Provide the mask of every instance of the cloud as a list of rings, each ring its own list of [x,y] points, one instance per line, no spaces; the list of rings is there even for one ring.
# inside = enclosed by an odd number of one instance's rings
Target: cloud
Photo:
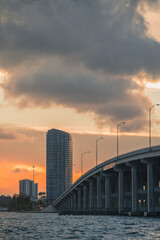
[[[20,168],[17,168],[12,171],[16,173],[21,172],[21,169]]]
[[[13,169],[14,174],[15,173],[19,173],[21,172],[25,173],[29,171],[28,169],[20,168],[17,168]]]
[[[14,126],[1,126],[0,129],[0,140],[1,142],[5,141],[28,142],[33,142],[38,140],[42,133],[43,132],[33,129],[31,129],[22,127],[18,127],[18,128]]]
[[[5,94],[5,99],[10,100],[21,107],[36,106],[49,107],[53,104],[73,108],[79,112],[89,112],[93,115],[99,126],[107,123],[111,125],[113,121],[126,120],[129,122],[130,129],[135,129],[135,118],[141,124],[137,124],[137,130],[143,129],[148,108],[150,101],[145,95],[143,91],[143,83],[138,84],[133,78],[137,73],[144,72],[151,75],[153,80],[160,75],[159,60],[160,62],[160,43],[155,40],[148,37],[147,32],[148,30],[146,21],[138,9],[139,6],[147,3],[154,6],[159,4],[158,0],[151,1],[139,0],[119,0],[92,0],[80,1],[80,0],[28,1],[24,1],[13,0],[9,2],[2,0],[0,3],[1,12],[0,23],[0,36],[1,40],[0,47],[0,65],[2,69],[6,69],[10,74],[10,78],[1,84]]]
[[[29,166],[25,166],[21,165],[23,166],[14,167],[13,172],[16,173],[27,173],[31,172],[32,173],[33,172],[33,168]],[[36,166],[35,170],[36,176],[41,174],[45,172],[45,168],[44,167],[40,167]]]
[[[49,1],[51,0],[41,1],[30,1],[30,4],[26,4],[26,1],[22,1],[14,0],[10,3],[3,0],[0,6],[2,10],[1,15],[1,25],[0,23],[1,41],[0,48],[1,52],[0,65],[5,66],[20,64],[29,60],[36,61],[37,58],[54,55],[62,58],[67,61],[82,63],[88,68],[94,70],[102,70],[108,73],[117,74],[134,74],[142,70],[152,74],[159,74],[160,44],[146,36],[147,26],[143,17],[137,10],[137,6],[139,2],[149,2],[147,1],[128,1],[128,3],[124,0],[119,1],[115,0],[98,0],[91,0],[81,1],[71,0],[65,1],[61,0]]]
[[[41,70],[34,71],[30,74],[23,71],[23,79],[22,81],[21,76],[16,74],[12,79],[13,85],[11,87],[10,82],[3,83],[3,88],[8,99],[11,97],[12,103],[16,98],[16,103],[21,107],[31,107],[38,106],[49,107],[53,104],[56,104],[60,106],[72,108],[79,112],[89,112],[93,114],[98,126],[121,120],[134,121],[137,117],[137,121],[141,119],[145,119],[146,112],[150,103],[149,99],[143,94],[143,86],[141,86],[131,79],[115,78],[112,76],[104,76],[85,71],[82,73],[75,73],[67,71],[60,72],[57,68],[46,68],[41,66]]]
[[[0,128],[0,140],[15,140],[16,139],[16,135],[12,132],[4,130],[5,129]]]

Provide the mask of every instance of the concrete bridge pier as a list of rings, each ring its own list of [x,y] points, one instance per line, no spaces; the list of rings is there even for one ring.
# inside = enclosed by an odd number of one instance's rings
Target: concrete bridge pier
[[[81,204],[81,187],[79,187],[78,190],[78,212],[80,212],[82,207]]]
[[[132,187],[132,212],[134,212],[132,213],[137,212],[137,167],[133,165],[131,167],[131,175],[132,181],[131,179],[132,183],[131,181]]]
[[[66,197],[66,213],[68,210],[68,197]]]
[[[71,213],[73,210],[73,191],[70,197],[71,199]]]
[[[69,194],[68,199],[68,211],[71,211],[71,196]]]
[[[66,200],[64,200],[62,204],[64,211],[66,208]]]
[[[148,207],[147,205],[148,209],[148,213],[153,213],[154,209],[154,202],[153,193],[154,189],[153,184],[153,164],[149,162],[147,164],[147,199]]]
[[[137,198],[137,164],[134,162],[128,162],[127,161],[126,166],[131,167],[131,191],[132,207],[132,213],[136,213],[138,211],[137,206],[138,199]]]
[[[110,206],[110,184],[109,180],[110,182],[109,175],[110,174],[106,174],[105,177],[105,207],[106,211],[109,210]]]
[[[124,168],[120,167],[115,166],[114,169],[114,171],[117,171],[119,173],[118,178],[118,206],[119,214],[123,213],[124,209],[124,188],[123,173],[123,169]]]
[[[154,211],[154,191],[153,176],[153,162],[150,161],[152,160],[147,159],[149,160],[145,159],[141,159],[141,161],[142,163],[147,164],[147,209],[148,213],[153,213]]]
[[[77,202],[76,189],[73,194],[73,210],[76,211],[77,207]]]
[[[89,184],[89,207],[92,212],[94,199],[93,192],[93,179],[90,179]]]
[[[87,187],[85,183],[83,186],[83,212],[85,212],[87,207]]]
[[[124,207],[124,196],[123,181],[123,169],[120,169],[119,172],[119,183],[118,187],[119,191],[118,189],[119,199],[119,214],[123,213]]]
[[[99,176],[97,176],[96,180],[97,178],[97,211],[100,211],[101,207],[101,177]]]

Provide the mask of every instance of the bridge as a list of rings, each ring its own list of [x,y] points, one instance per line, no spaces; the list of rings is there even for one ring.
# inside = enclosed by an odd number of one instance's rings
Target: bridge
[[[83,175],[68,189],[59,197],[55,201],[53,204],[59,214],[120,214],[139,215],[143,214],[148,215],[160,215],[160,146],[156,146],[154,147],[137,150],[108,160],[91,169]]]

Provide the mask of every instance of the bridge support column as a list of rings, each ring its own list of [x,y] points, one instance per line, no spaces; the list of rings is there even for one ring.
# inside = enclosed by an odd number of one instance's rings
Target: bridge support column
[[[101,208],[101,180],[99,175],[97,178],[97,210],[100,210]]]
[[[67,211],[71,210],[70,209],[70,207],[69,196],[67,198]]]
[[[123,213],[124,207],[124,192],[123,181],[124,183],[123,178],[123,169],[124,168],[120,167],[115,166],[114,169],[116,171],[119,173],[118,180],[118,200],[119,210],[119,214]]]
[[[66,207],[66,200],[64,198],[63,205],[63,211],[65,211]]]
[[[74,192],[73,195],[73,205],[74,211],[75,211],[77,207],[76,200],[76,192]]]
[[[67,211],[70,211],[70,199],[68,195],[67,205],[68,203]]]
[[[109,203],[109,192],[110,194],[109,185],[109,177],[107,174],[105,177],[105,209],[108,210],[110,206]]]
[[[132,184],[132,212],[137,212],[137,168],[136,166],[132,166],[131,169]]]
[[[154,197],[153,190],[154,192],[153,183],[153,164],[149,162],[147,164],[147,201],[148,213],[152,213],[154,210]]]
[[[81,188],[78,188],[78,211],[82,210],[81,209]]]
[[[71,211],[73,211],[73,197],[72,193],[70,197],[71,203]]]
[[[150,160],[142,159],[141,160],[142,163],[147,164],[147,209],[148,213],[153,213],[154,209],[154,191],[153,176],[153,164]]]
[[[119,214],[121,214],[123,212],[124,208],[124,203],[123,205],[124,200],[124,196],[123,189],[124,191],[123,186],[123,170],[121,169],[119,169],[119,184],[118,188],[119,192]]]
[[[138,199],[137,194],[137,165],[138,167],[137,163],[133,162],[127,162],[126,165],[127,166],[131,167],[131,189],[132,193],[131,191],[132,195],[131,194],[132,198],[132,212],[134,213],[138,211],[138,207],[137,203],[138,205],[137,197]]]
[[[86,210],[87,204],[87,187],[85,184],[83,187],[83,209]]]
[[[91,211],[93,208],[93,200],[94,202],[93,195],[93,180],[90,180],[89,185],[89,207]]]
[[[66,211],[68,211],[68,198],[66,198]]]
[[[63,211],[64,207],[64,202],[61,202],[61,211]]]
[[[68,211],[68,196],[66,199],[66,211]]]

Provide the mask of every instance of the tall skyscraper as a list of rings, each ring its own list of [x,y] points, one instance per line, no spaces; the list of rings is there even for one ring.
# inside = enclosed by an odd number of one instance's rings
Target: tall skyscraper
[[[24,194],[31,197],[32,200],[37,200],[38,198],[38,183],[34,183],[34,181],[27,179],[23,179],[25,180],[20,180],[19,183],[19,192],[20,194]]]
[[[46,183],[47,199],[51,202],[52,202],[63,193],[66,189],[70,187],[72,183],[72,138],[70,134],[66,132],[55,129],[52,129],[47,132],[46,139],[46,155],[47,153],[46,160]]]

